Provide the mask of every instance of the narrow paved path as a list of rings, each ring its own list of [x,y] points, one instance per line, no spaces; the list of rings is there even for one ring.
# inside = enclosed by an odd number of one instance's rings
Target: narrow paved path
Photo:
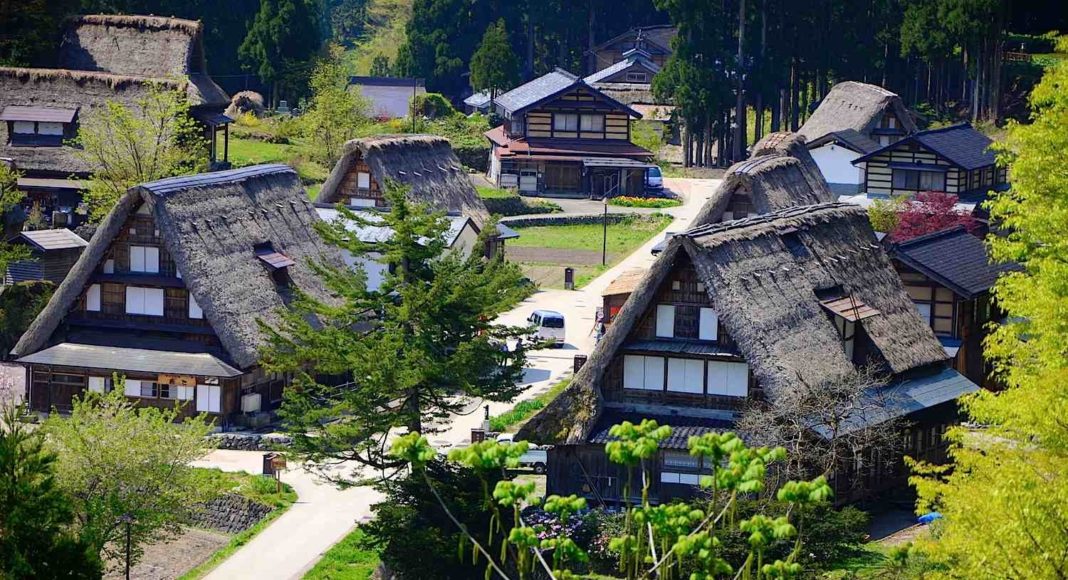
[[[312,475],[300,469],[291,469],[283,474],[282,480],[294,487],[299,496],[298,503],[206,577],[213,580],[246,579],[283,579],[300,578],[334,544],[341,539],[360,521],[370,517],[369,506],[380,500],[380,495],[368,487],[341,490],[319,481]],[[566,343],[563,348],[534,351],[529,354],[529,365],[523,383],[527,387],[518,400],[529,399],[545,391],[572,370],[574,354],[591,352],[595,344],[592,330],[597,307],[602,304],[601,291],[623,271],[650,266],[654,259],[650,249],[663,238],[657,236],[579,291],[551,290],[540,291],[498,319],[505,324],[522,324],[533,310],[541,308],[559,311],[566,316]],[[675,217],[666,232],[677,232],[685,229],[718,184],[720,180],[667,179],[664,184],[687,199],[683,206],[661,210]],[[469,442],[470,430],[480,425],[484,416],[484,401],[470,401],[466,414],[451,417],[449,423],[436,425],[438,431],[427,436],[436,447],[449,447]],[[218,450],[210,454],[196,465],[234,471],[261,472],[262,453]],[[514,403],[488,403],[491,414],[499,414],[513,407]],[[339,465],[338,470],[352,467]]]

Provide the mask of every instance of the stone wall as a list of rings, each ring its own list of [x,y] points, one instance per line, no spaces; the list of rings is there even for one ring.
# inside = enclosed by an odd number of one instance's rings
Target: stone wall
[[[209,444],[218,449],[250,451],[271,451],[286,447],[292,442],[288,436],[277,434],[222,433],[218,433],[209,436]]]
[[[232,534],[238,533],[250,528],[267,516],[273,509],[272,507],[253,501],[236,494],[228,493],[222,495],[207,503],[203,504],[201,508],[196,510],[191,523],[196,527],[210,529]]]

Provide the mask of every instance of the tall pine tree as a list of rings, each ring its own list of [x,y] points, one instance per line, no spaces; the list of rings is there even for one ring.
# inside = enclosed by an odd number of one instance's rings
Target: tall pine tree
[[[472,88],[476,91],[488,92],[492,100],[502,93],[518,85],[520,80],[518,59],[511,46],[503,17],[498,22],[487,27],[480,45],[471,58],[470,77]]]
[[[321,35],[318,12],[319,3],[315,0],[261,0],[260,7],[238,52],[243,65],[254,72],[262,82],[271,86],[271,106],[276,105],[279,97],[283,95],[297,97],[304,93],[311,70],[311,61],[321,47]]]

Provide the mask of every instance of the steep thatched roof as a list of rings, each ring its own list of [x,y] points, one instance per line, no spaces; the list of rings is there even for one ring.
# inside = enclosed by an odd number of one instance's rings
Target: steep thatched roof
[[[265,337],[256,322],[277,323],[277,313],[291,298],[292,291],[276,284],[255,252],[266,244],[296,262],[287,271],[295,287],[323,299],[330,299],[320,279],[310,266],[314,260],[340,267],[344,264],[338,250],[325,244],[311,226],[319,219],[294,170],[284,165],[263,165],[215,173],[166,179],[130,188],[103,222],[73,269],[17,344],[13,353],[24,356],[46,347],[132,212],[145,203],[154,215],[163,242],[181,274],[184,283],[201,308],[233,363],[244,369],[256,364]]]
[[[619,102],[627,105],[642,104],[658,104],[652,92],[651,84],[645,83],[609,83],[599,82],[592,85],[592,86],[613,99]]]
[[[853,81],[846,81],[835,85],[798,132],[810,142],[815,141],[832,132],[848,129],[853,129],[865,136],[870,137],[886,110],[893,110],[907,133],[916,132],[916,127],[914,121],[898,95],[883,88],[875,85]]]
[[[150,78],[80,70],[0,67],[0,111],[9,106],[32,106],[78,110],[82,120],[89,111],[103,107],[108,100],[131,106],[147,92],[151,83],[185,90],[192,104],[201,105],[209,102],[198,85],[178,78]],[[71,147],[13,147],[8,144],[7,123],[0,123],[0,156],[13,158],[20,169],[32,171],[52,171],[60,175],[85,172],[87,168],[75,155]]]
[[[101,72],[146,77],[161,77],[182,76],[194,72],[204,72],[204,65],[201,24],[196,21],[148,16],[88,15],[70,19],[66,27],[60,47],[58,64],[60,68]]]
[[[428,204],[433,210],[459,213],[473,218],[480,228],[490,215],[447,140],[443,137],[431,135],[384,135],[348,141],[344,146],[343,153],[318,195],[317,203],[338,203],[342,198],[339,189],[352,166],[361,157],[371,170],[372,178],[383,188],[390,180],[410,187],[408,198],[413,201]]]
[[[693,220],[693,225],[702,225],[719,221],[734,194],[741,193],[749,195],[758,213],[768,213],[792,207],[830,202],[836,199],[805,146],[803,137],[790,133],[770,133],[754,145],[751,158],[735,164],[728,169],[721,183]]]
[[[520,432],[520,437],[540,442],[577,443],[588,437],[601,412],[600,383],[610,362],[648,307],[682,252],[692,261],[723,324],[771,403],[802,380],[812,385],[849,374],[855,367],[846,357],[832,319],[825,310],[817,293],[833,289],[879,312],[862,320],[863,329],[874,345],[878,362],[895,375],[946,361],[946,354],[928,326],[921,320],[882,248],[878,245],[863,209],[846,204],[830,203],[785,210],[763,216],[697,227],[675,237],[625,304],[599,344],[564,393],[532,419]]]

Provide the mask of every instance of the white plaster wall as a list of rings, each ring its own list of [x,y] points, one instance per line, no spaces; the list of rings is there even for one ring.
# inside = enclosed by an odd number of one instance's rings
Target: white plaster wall
[[[861,155],[848,149],[832,143],[829,143],[809,151],[828,183],[838,184],[863,185],[863,169],[852,165],[852,161]]]

